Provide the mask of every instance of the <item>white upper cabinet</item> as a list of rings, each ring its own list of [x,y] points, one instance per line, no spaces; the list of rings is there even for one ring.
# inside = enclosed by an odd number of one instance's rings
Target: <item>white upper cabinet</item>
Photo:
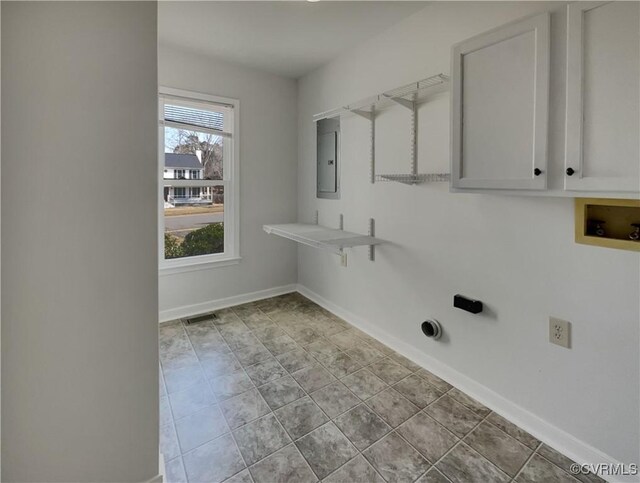
[[[640,192],[640,138],[640,98],[639,94],[640,74],[640,4],[636,2],[579,2],[567,6],[567,98],[565,164],[565,189],[587,191]]]
[[[547,185],[550,37],[550,15],[546,13],[509,24],[454,45],[452,51],[452,82],[451,86],[452,122],[451,182],[453,188],[470,189],[516,189],[545,190]]]

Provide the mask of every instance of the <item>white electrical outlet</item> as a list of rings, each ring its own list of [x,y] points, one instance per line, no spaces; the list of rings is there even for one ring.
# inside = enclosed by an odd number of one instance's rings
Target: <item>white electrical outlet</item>
[[[570,348],[570,341],[571,323],[568,321],[553,317],[549,317],[549,342],[566,348]]]

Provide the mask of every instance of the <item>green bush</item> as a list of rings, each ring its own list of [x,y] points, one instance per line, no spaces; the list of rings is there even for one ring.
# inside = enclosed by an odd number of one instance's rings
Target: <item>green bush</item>
[[[170,234],[166,233],[164,235],[164,241],[165,259],[179,258],[184,256],[182,248],[180,239]]]
[[[224,230],[223,223],[214,223],[207,226],[191,232],[186,235],[180,247],[184,257],[218,253],[223,252],[224,248]]]

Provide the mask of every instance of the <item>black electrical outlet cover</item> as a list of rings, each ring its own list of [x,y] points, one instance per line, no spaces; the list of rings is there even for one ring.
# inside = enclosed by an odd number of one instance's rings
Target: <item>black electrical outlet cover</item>
[[[467,311],[471,313],[475,314],[479,313],[483,311],[483,303],[480,301],[467,298],[459,294],[454,296],[454,307]]]

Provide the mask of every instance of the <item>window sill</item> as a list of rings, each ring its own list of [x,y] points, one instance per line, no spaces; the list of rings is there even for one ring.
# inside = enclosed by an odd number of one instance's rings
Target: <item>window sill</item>
[[[215,260],[195,260],[181,262],[183,263],[160,266],[159,271],[159,275],[160,277],[183,273],[217,268],[239,264],[241,260],[241,257],[231,257]]]

